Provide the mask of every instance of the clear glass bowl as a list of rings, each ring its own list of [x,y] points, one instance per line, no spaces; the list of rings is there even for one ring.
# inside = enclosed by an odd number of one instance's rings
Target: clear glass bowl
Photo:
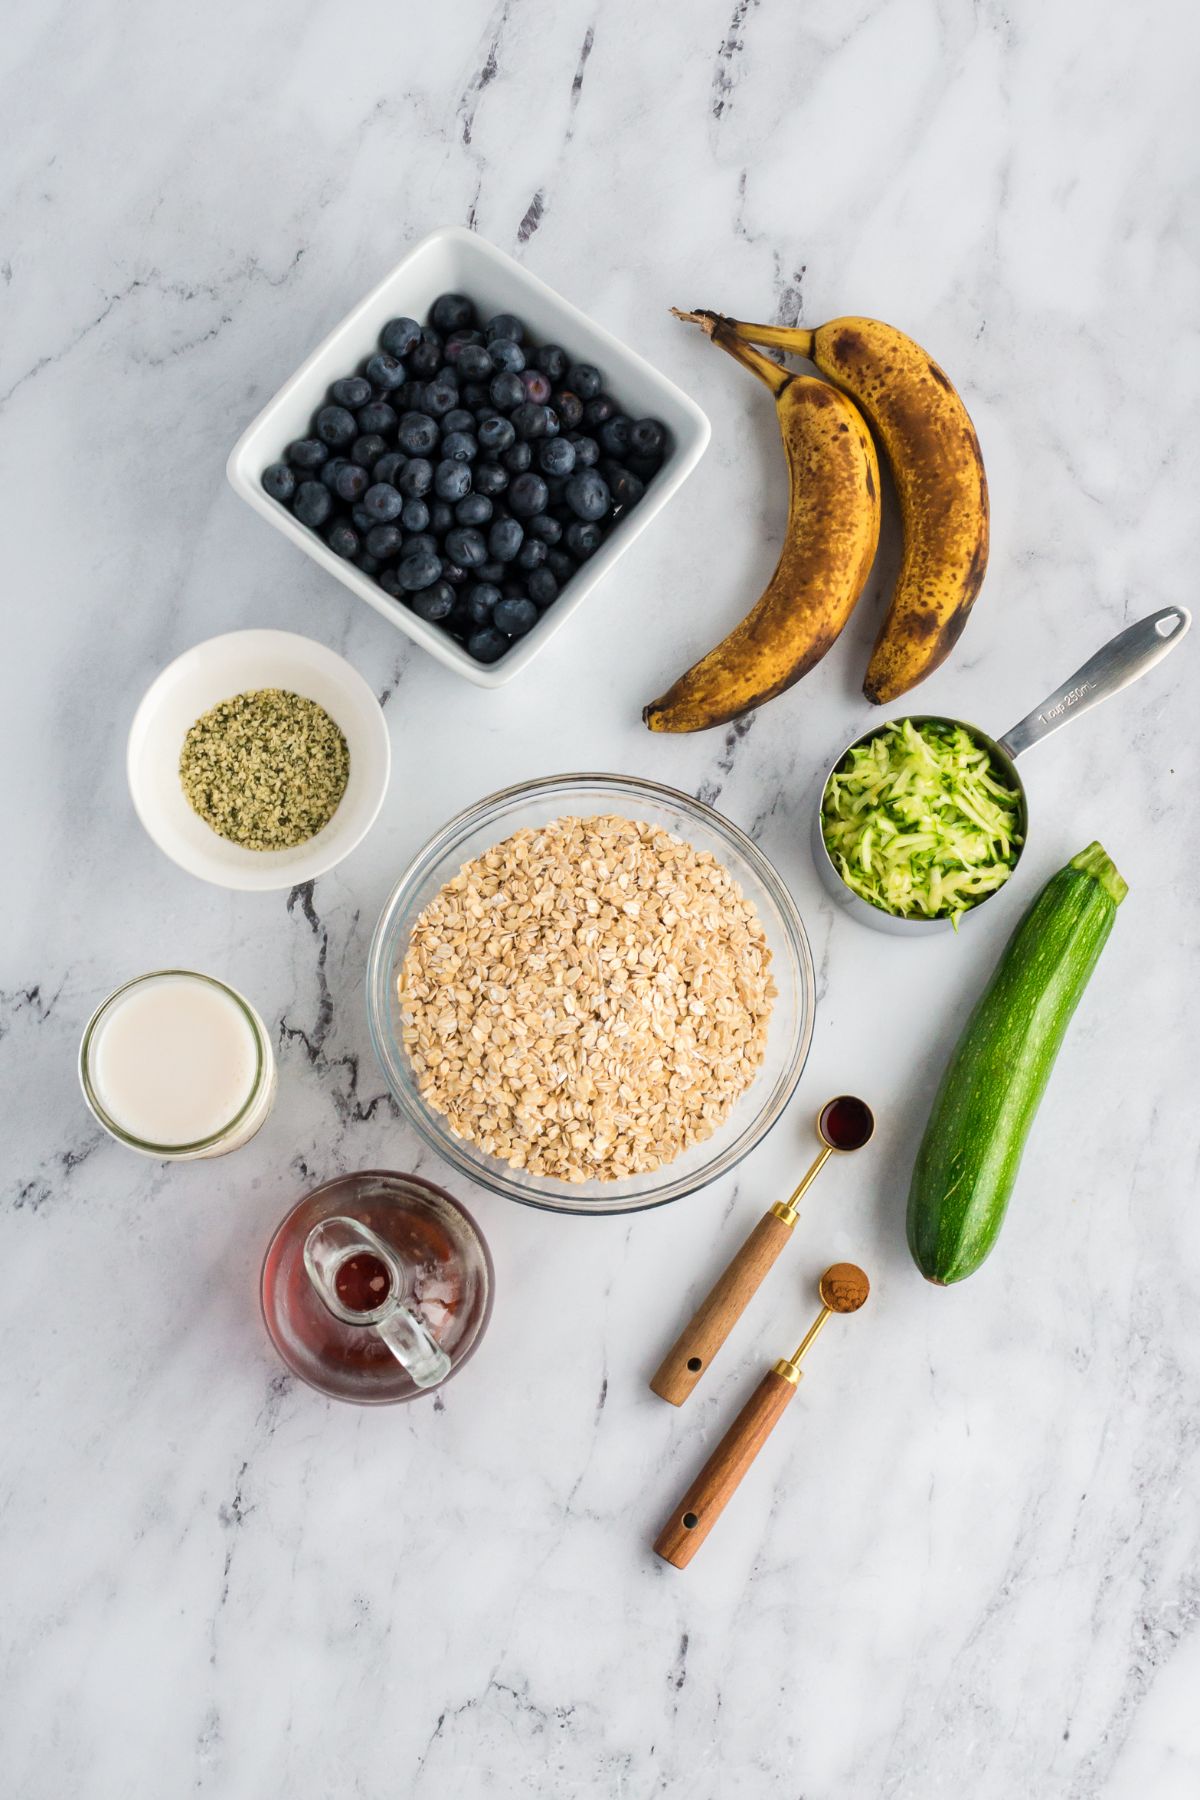
[[[802,1074],[812,1036],[815,995],[813,961],[805,929],[789,892],[767,859],[739,829],[701,802],[668,787],[627,776],[585,773],[544,778],[490,795],[449,822],[418,854],[385,905],[370,949],[367,977],[368,1022],[373,1043],[390,1087],[406,1118],[443,1159],[482,1188],[535,1207],[579,1214],[611,1214],[642,1210],[680,1198],[727,1173],[759,1143],[787,1106]],[[765,1058],[757,1076],[714,1135],[656,1171],[620,1181],[560,1182],[513,1168],[452,1134],[445,1119],[422,1100],[401,1039],[396,981],[416,919],[440,889],[467,862],[523,827],[544,825],[555,818],[609,813],[663,827],[720,860],[758,910],[772,953],[772,973],[779,991],[770,1020]]]

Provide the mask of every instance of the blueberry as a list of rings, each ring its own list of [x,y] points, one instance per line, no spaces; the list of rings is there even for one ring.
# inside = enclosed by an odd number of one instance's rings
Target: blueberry
[[[442,440],[441,451],[443,458],[465,463],[472,463],[478,454],[479,447],[476,437],[469,431],[459,430],[445,433]]]
[[[426,381],[435,376],[442,365],[443,357],[440,345],[422,340],[405,358],[410,376]]]
[[[509,648],[510,640],[504,634],[489,626],[473,632],[467,637],[465,646],[468,652],[475,660],[487,664],[497,661]]]
[[[550,410],[547,406],[528,401],[524,401],[513,409],[511,420],[519,439],[527,440],[546,437],[548,433],[548,419]]]
[[[532,461],[532,446],[527,442],[514,442],[502,455],[501,460],[505,468],[515,475],[530,468]]]
[[[430,310],[430,321],[439,331],[446,333],[472,326],[475,316],[474,307],[470,299],[459,293],[449,292],[441,295],[435,300]]]
[[[400,515],[400,522],[407,533],[424,533],[430,523],[430,508],[424,500],[414,497],[404,501]]]
[[[567,373],[567,387],[583,401],[587,402],[593,399],[601,392],[602,378],[599,371],[593,365],[579,364],[571,367]]]
[[[379,586],[394,599],[400,599],[404,592],[397,568],[393,565],[383,569],[378,576]]]
[[[365,542],[368,553],[382,561],[395,556],[400,550],[404,541],[404,535],[398,524],[387,523],[375,525],[367,535]]]
[[[650,458],[662,456],[665,450],[666,438],[665,427],[655,418],[643,418],[630,426],[630,446],[638,455]]]
[[[283,462],[276,462],[266,468],[263,472],[261,479],[264,488],[270,496],[281,502],[287,502],[294,493],[296,486],[296,477],[293,469]]]
[[[572,433],[569,440],[575,451],[575,466],[580,469],[594,467],[598,463],[600,454],[599,446],[596,440],[590,436]]]
[[[326,487],[318,480],[305,480],[298,485],[292,503],[293,513],[304,525],[317,529],[326,522],[333,510],[333,499]]]
[[[372,529],[377,522],[360,503],[351,506],[351,519],[354,526],[363,536]]]
[[[465,381],[460,387],[460,399],[464,409],[470,409],[475,416],[479,418],[480,410],[488,401],[489,393],[485,380]]]
[[[552,405],[566,430],[572,431],[578,428],[583,421],[584,405],[578,395],[569,390],[558,390],[552,397]]]
[[[365,434],[376,434],[387,435],[395,430],[397,422],[397,412],[387,401],[373,401],[359,410],[357,417],[358,421],[358,430]]]
[[[476,416],[469,410],[461,406],[450,410],[441,420],[441,429],[443,433],[460,432],[474,433],[476,429]]]
[[[493,498],[503,492],[508,487],[510,479],[509,472],[498,464],[488,461],[480,461],[473,468],[473,485],[476,492]]]
[[[370,576],[379,576],[382,567],[379,561],[363,549],[353,559],[356,567]]]
[[[563,527],[559,520],[544,512],[529,519],[525,527],[527,535],[535,537],[548,545],[553,545],[559,542],[562,536]]]
[[[552,547],[548,552],[544,571],[536,571],[529,577],[529,590],[533,593],[534,579],[546,572],[551,573],[560,587],[570,579],[575,569],[575,561],[566,552]]]
[[[320,409],[316,416],[316,434],[325,444],[337,447],[348,445],[360,433],[354,414],[343,406],[331,405]]]
[[[518,567],[526,571],[536,570],[545,563],[548,547],[541,539],[527,536],[515,560]]]
[[[565,499],[571,511],[579,519],[585,521],[596,521],[605,517],[611,508],[611,496],[606,482],[596,470],[586,469],[570,477],[565,490]]]
[[[473,574],[460,565],[449,562],[443,562],[443,578],[453,586],[457,588],[465,586]]]
[[[286,453],[288,462],[295,467],[306,470],[317,470],[329,459],[329,448],[317,439],[309,438],[295,441],[289,446]]]
[[[487,545],[481,532],[471,527],[456,527],[447,533],[445,540],[446,553],[457,563],[464,568],[476,567],[487,559]]]
[[[330,528],[327,535],[327,542],[335,554],[346,559],[352,558],[359,550],[360,542],[358,534],[344,518],[334,523]]]
[[[560,382],[566,373],[568,366],[568,358],[566,353],[560,346],[553,344],[546,344],[537,349],[534,353],[533,359],[535,366],[553,382]]]
[[[537,622],[538,612],[536,605],[528,598],[504,598],[493,609],[493,622],[496,628],[510,638],[522,636]]]
[[[645,485],[639,477],[617,464],[611,464],[607,471],[607,477],[613,501],[616,506],[628,508],[637,504],[644,495]]]
[[[370,480],[366,469],[353,462],[346,462],[338,469],[333,488],[339,498],[349,503],[360,500],[366,493]]]
[[[625,460],[625,466],[644,482],[650,481],[662,465],[662,458],[658,456],[649,456],[641,455],[632,450]]]
[[[410,455],[423,456],[428,454],[438,442],[439,430],[436,420],[423,411],[413,411],[401,415],[397,430],[397,442],[401,449]]]
[[[460,349],[465,346],[481,346],[485,343],[483,331],[471,326],[466,326],[451,330],[446,338],[446,347],[448,356],[452,346],[456,346]]]
[[[487,625],[490,621],[493,607],[502,599],[500,587],[490,582],[475,581],[466,588],[463,598],[463,608],[465,616],[473,625]]]
[[[390,392],[404,384],[408,378],[404,362],[387,352],[381,350],[367,361],[365,372],[368,379],[376,388]],[[371,396],[366,396],[356,404],[360,406]]]
[[[337,405],[354,411],[369,402],[372,397],[371,382],[362,376],[353,376],[337,380],[331,386],[329,392],[331,401]]]
[[[535,369],[527,369],[522,372],[521,377],[527,399],[539,405],[546,405],[551,399],[552,387],[551,382],[545,374]]]
[[[385,483],[376,483],[369,487],[363,497],[363,509],[377,522],[387,523],[399,517],[403,503],[400,494],[393,485]]]
[[[525,368],[525,357],[523,349],[517,341],[503,337],[495,337],[488,341],[488,353],[497,370],[518,373]]]
[[[594,433],[598,436],[600,427],[616,414],[617,408],[611,398],[604,393],[586,402],[582,421],[587,430]]]
[[[350,450],[350,460],[364,469],[373,468],[374,464],[386,453],[388,448],[386,440],[377,433],[363,434],[356,439]]]
[[[465,382],[485,383],[495,371],[495,365],[488,350],[481,345],[465,344],[459,352],[456,366]]]
[[[491,521],[494,509],[492,500],[481,493],[471,493],[457,503],[454,516],[457,522],[462,525],[476,527]]]
[[[430,504],[428,530],[436,537],[444,536],[455,522],[455,510],[450,504],[440,499],[436,499]]]
[[[441,560],[435,553],[422,549],[415,551],[408,550],[398,565],[398,575],[401,586],[407,591],[416,592],[429,587],[441,577],[442,567]]]
[[[558,476],[569,475],[573,472],[576,462],[576,449],[567,437],[548,438],[538,445],[537,459],[539,466],[545,473]]]
[[[591,522],[574,521],[566,528],[565,541],[568,550],[576,561],[583,561],[590,557],[600,546],[604,535],[598,524]]]
[[[440,376],[426,384],[423,395],[423,411],[438,418],[459,406],[458,386]]]
[[[396,486],[396,480],[407,460],[405,455],[398,451],[390,451],[381,456],[373,468],[372,473],[375,480],[381,482],[388,482]]]
[[[491,559],[503,563],[509,563],[517,556],[524,538],[523,528],[518,520],[512,518],[498,519],[493,523],[488,535],[487,546]]]
[[[471,491],[472,483],[471,466],[467,463],[448,458],[438,463],[434,475],[434,486],[437,496],[442,500],[453,503],[462,499]]]
[[[497,560],[489,560],[476,568],[473,572],[480,582],[497,585],[505,579],[506,573],[506,564]]]
[[[409,458],[397,477],[397,485],[401,493],[408,498],[422,497],[428,492],[433,483],[433,465],[425,457],[415,456]]]
[[[421,340],[421,328],[417,321],[407,316],[402,316],[390,320],[384,327],[380,335],[380,343],[385,351],[398,358],[404,358]]]
[[[542,477],[528,470],[516,476],[508,488],[507,501],[513,513],[521,517],[530,517],[544,512],[548,499],[548,489]]]
[[[409,380],[392,392],[389,397],[391,402],[400,414],[419,411],[425,382]]]
[[[599,440],[602,447],[609,456],[619,460],[627,454],[630,448],[631,421],[624,415],[618,413],[601,425],[599,432]]]
[[[489,417],[479,425],[477,434],[480,447],[490,454],[495,455],[507,449],[514,443],[516,434],[512,422],[504,417]]]
[[[493,405],[502,411],[510,411],[524,401],[524,387],[515,373],[504,372],[496,375],[489,385],[489,396]]]
[[[530,572],[527,578],[527,588],[530,599],[540,608],[548,607],[557,596],[559,591],[559,583],[555,575],[548,566],[542,566]]]
[[[432,534],[427,532],[413,534],[405,539],[405,555],[422,553],[434,555],[440,557],[441,553],[440,546]]]
[[[522,321],[514,315],[499,313],[489,320],[485,328],[485,337],[489,344],[495,339],[500,338],[520,344],[524,338],[524,327]]]
[[[336,479],[340,470],[347,466],[347,459],[343,457],[333,457],[318,472],[318,478],[332,494],[336,491]]]
[[[439,580],[415,593],[411,603],[412,611],[426,622],[437,623],[447,618],[454,608],[456,595],[454,587],[444,580]]]

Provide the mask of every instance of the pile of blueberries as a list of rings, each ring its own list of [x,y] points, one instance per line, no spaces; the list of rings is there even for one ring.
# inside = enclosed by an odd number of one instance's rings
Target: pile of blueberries
[[[600,372],[554,344],[532,345],[519,317],[500,313],[481,325],[471,300],[449,292],[435,300],[424,328],[408,316],[390,320],[360,372],[334,382],[308,436],[295,442],[261,476],[266,491],[417,616],[446,630],[479,662],[494,663],[533,626],[624,513],[637,504],[667,453],[666,429],[655,419],[630,420],[604,390]]]

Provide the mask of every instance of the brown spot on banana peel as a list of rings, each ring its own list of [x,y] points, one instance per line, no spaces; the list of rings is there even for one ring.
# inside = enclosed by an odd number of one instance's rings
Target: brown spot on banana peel
[[[787,534],[773,578],[748,616],[713,650],[644,710],[643,718],[652,731],[689,732],[726,724],[786,690],[817,664],[839,635],[866,581],[875,553],[879,528],[878,469],[871,435],[852,403],[832,387],[814,378],[795,376],[777,390],[776,404],[789,465],[790,496]]]

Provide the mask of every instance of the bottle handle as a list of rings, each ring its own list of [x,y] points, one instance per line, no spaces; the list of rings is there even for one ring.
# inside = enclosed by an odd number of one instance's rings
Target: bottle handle
[[[406,1272],[394,1248],[358,1219],[337,1214],[316,1224],[309,1233],[304,1246],[304,1262],[309,1278],[327,1310],[347,1325],[369,1330],[379,1336],[419,1389],[427,1389],[440,1383],[451,1371],[451,1359],[434,1338],[407,1299]],[[385,1266],[389,1277],[387,1292],[378,1306],[365,1310],[349,1308],[337,1293],[337,1272],[348,1259],[363,1252]]]
[[[441,1382],[450,1372],[450,1359],[406,1303],[398,1302],[387,1315],[370,1327],[378,1334],[418,1388],[430,1388]]]

